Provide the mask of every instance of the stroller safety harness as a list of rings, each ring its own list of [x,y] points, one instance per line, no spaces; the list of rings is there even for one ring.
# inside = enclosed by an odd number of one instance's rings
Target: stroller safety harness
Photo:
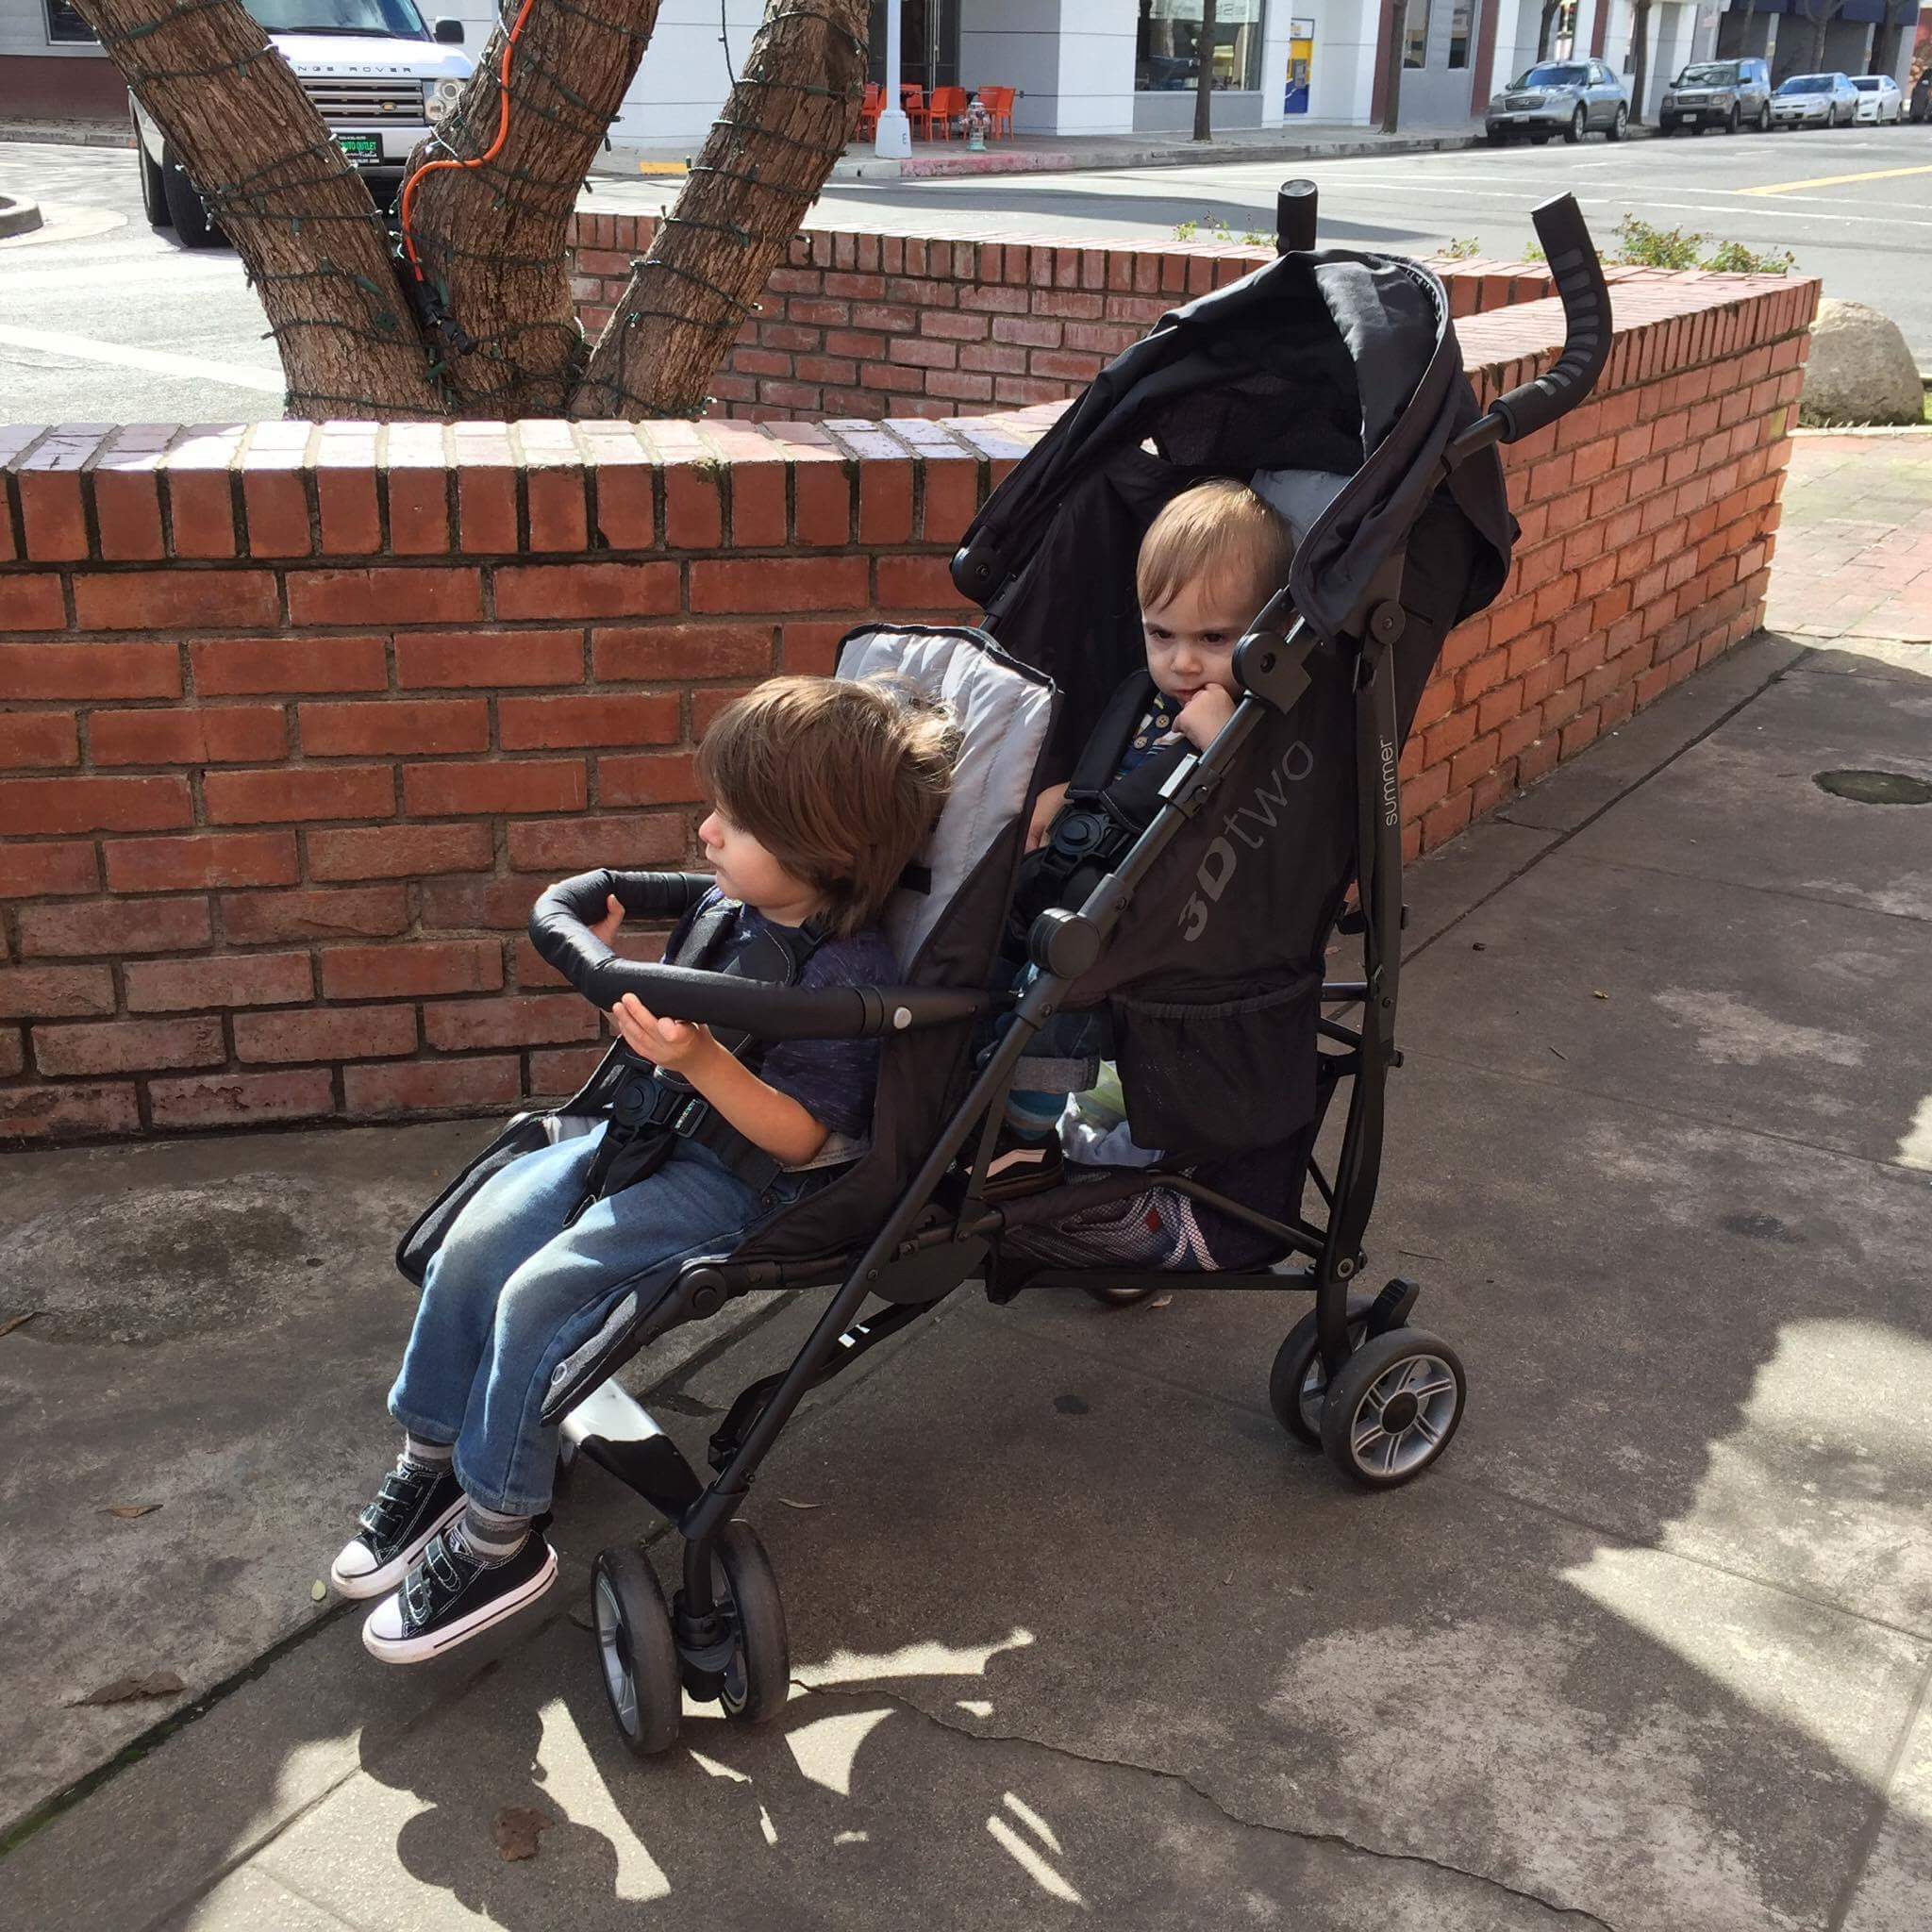
[[[680,1074],[641,1060],[620,1042],[584,1091],[564,1108],[567,1113],[589,1117],[598,1110],[602,1088],[608,1087],[608,1120],[602,1142],[586,1177],[584,1193],[567,1220],[574,1222],[593,1202],[646,1179],[662,1165],[679,1138],[706,1147],[750,1188],[764,1189],[782,1167],[722,1116]],[[672,957],[673,965],[774,985],[792,985],[824,935],[814,926],[796,931],[761,922],[746,945],[720,964],[737,917],[733,902],[720,900],[703,910]],[[577,924],[604,908],[613,881],[608,871],[579,875],[547,891],[533,915],[533,925],[552,934],[553,918]],[[754,1070],[762,1058],[762,1042],[748,1031],[719,1029],[713,1037]],[[566,949],[569,942],[551,936],[548,944]]]
[[[1534,211],[1566,316],[1568,342],[1552,370],[1477,411],[1440,282],[1400,258],[1312,247],[1313,187],[1284,189],[1277,259],[1173,313],[1107,367],[987,501],[954,561],[955,581],[987,611],[985,627],[866,626],[844,641],[838,675],[904,675],[952,709],[960,743],[952,793],[919,860],[922,891],[901,888],[885,913],[900,983],[807,990],[783,969],[754,976],[623,960],[590,929],[613,891],[633,918],[678,919],[710,884],[696,874],[594,874],[546,893],[531,922],[538,951],[603,1011],[631,991],[653,1011],[766,1040],[875,1036],[881,1051],[870,1143],[836,1176],[721,1250],[629,1281],[598,1333],[557,1371],[541,1418],[559,1426],[559,1457],[592,1457],[677,1527],[682,1572],[670,1602],[637,1547],[607,1548],[593,1565],[591,1605],[608,1704],[628,1747],[646,1756],[675,1740],[683,1694],[755,1723],[783,1708],[790,1668],[777,1581],[741,1507],[773,1442],[807,1394],[973,1279],[997,1303],[1030,1289],[1074,1286],[1108,1301],[1204,1287],[1312,1297],[1274,1357],[1269,1397],[1283,1428],[1369,1488],[1410,1481],[1447,1448],[1463,1415],[1467,1378],[1452,1345],[1411,1323],[1420,1290],[1401,1276],[1360,1291],[1395,1046],[1402,931],[1400,748],[1445,634],[1502,588],[1515,534],[1495,447],[1539,429],[1587,397],[1609,350],[1608,295],[1582,217],[1567,195]],[[1032,804],[1047,774],[1069,773],[1142,655],[1132,568],[1141,535],[1170,496],[1211,475],[1244,477],[1278,506],[1299,538],[1292,569],[1235,647],[1236,706],[1215,739],[1162,771],[1143,825],[1105,828],[1077,903],[1044,906],[1025,928],[1034,974],[1016,994],[989,995]],[[1164,1150],[1152,1166],[1078,1168],[1052,1190],[999,1200],[982,1179],[1017,1067],[1042,1024],[1062,1008],[1107,1008],[1134,1141]],[[614,1376],[653,1338],[755,1290],[833,1291],[794,1360],[741,1391],[711,1437],[704,1477]],[[403,1237],[397,1263],[417,1283],[466,1199],[508,1160],[616,1119],[622,1093],[658,1133],[660,1089],[613,1054],[572,1101],[512,1120]],[[1135,1219],[1167,1202],[1184,1207],[1186,1238],[1145,1248]],[[1358,973],[1328,977],[1335,933],[1360,938]],[[975,1029],[1001,1004],[1011,1015],[997,1042],[975,1061]],[[1315,1153],[1331,1104],[1349,1091],[1332,1158]]]

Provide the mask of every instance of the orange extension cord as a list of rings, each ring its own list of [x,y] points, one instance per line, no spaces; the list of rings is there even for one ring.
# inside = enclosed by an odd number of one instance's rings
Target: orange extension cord
[[[398,207],[398,221],[406,257],[417,281],[425,279],[411,232],[410,212],[415,192],[425,175],[441,169],[473,169],[482,167],[496,158],[506,142],[509,118],[509,79],[512,56],[534,1],[523,0],[506,42],[499,67],[499,125],[489,149],[474,159],[441,159],[427,161],[408,177],[403,188]]]

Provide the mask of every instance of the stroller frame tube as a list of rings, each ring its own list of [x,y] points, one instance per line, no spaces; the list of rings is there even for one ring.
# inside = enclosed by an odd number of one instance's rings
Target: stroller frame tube
[[[1034,930],[1038,976],[1015,1006],[1013,1020],[913,1176],[713,1480],[677,1521],[685,1541],[683,1582],[675,1611],[680,1643],[697,1651],[718,1641],[722,1631],[711,1566],[714,1541],[784,1425],[809,1390],[958,1153],[1004,1098],[1027,1045],[1117,926],[1142,880],[1186,823],[1204,808],[1224,772],[1274,705],[1247,690],[1228,722],[1202,754],[1180,768],[1155,819],[1075,915],[1046,915]],[[1313,1274],[1162,1275],[1165,1286],[1313,1288],[1324,1361],[1332,1374],[1347,1357],[1346,1289],[1360,1265],[1356,1246],[1370,1219],[1379,1173],[1386,1073],[1393,1055],[1396,972],[1399,966],[1401,849],[1392,670],[1384,641],[1399,632],[1399,605],[1390,630],[1386,604],[1375,607],[1384,633],[1365,645],[1357,686],[1358,873],[1366,876],[1365,981],[1339,983],[1332,997],[1367,1004],[1360,1035],[1329,1021],[1323,1029],[1355,1047],[1355,1082],[1327,1230],[1273,1222],[1181,1175],[1166,1177],[1184,1192],[1226,1208],[1315,1259]],[[981,1162],[955,1221],[955,1236],[984,1226]],[[1276,649],[1306,648],[1299,622]],[[1080,1271],[1051,1271],[1057,1278],[1077,1279]]]

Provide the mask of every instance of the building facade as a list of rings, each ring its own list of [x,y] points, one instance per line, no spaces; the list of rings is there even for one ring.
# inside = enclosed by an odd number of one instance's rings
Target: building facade
[[[1024,135],[1119,135],[1191,128],[1201,59],[1211,63],[1213,125],[1229,129],[1321,123],[1369,126],[1384,120],[1395,42],[1401,49],[1394,120],[1404,129],[1458,129],[1480,118],[1489,95],[1537,59],[1544,0],[1219,0],[1212,48],[1203,48],[1203,0],[873,0],[872,77],[884,80],[887,7],[900,10],[902,84],[1015,88],[1015,129]],[[694,151],[723,102],[764,9],[759,0],[664,0],[649,49],[612,131],[611,167],[627,173],[639,156],[682,157]],[[1778,78],[1814,64],[1814,10],[1831,13],[1816,65],[1862,74],[1884,42],[1888,0],[1656,0],[1649,9],[1648,119],[1668,79],[1688,60],[1749,52],[1769,57]],[[70,0],[0,0],[0,116],[108,116],[125,111],[125,91]],[[1558,0],[1543,48],[1551,56],[1591,55],[1634,79],[1634,0]],[[477,52],[496,17],[490,0],[418,0],[425,18],[460,17]],[[319,21],[341,17],[354,0],[276,0],[276,18],[311,5]],[[1907,13],[1891,69],[1903,85],[1908,74],[1916,18]]]

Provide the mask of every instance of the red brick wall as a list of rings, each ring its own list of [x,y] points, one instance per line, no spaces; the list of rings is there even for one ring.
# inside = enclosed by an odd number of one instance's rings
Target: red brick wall
[[[935,240],[840,231],[800,233],[712,385],[715,415],[774,418],[942,417],[1071,397],[1173,306],[1246,275],[1273,253],[1215,242],[1107,247],[1007,238]],[[603,327],[656,227],[652,214],[579,215],[575,219],[574,284],[581,318],[592,335]],[[1535,265],[1438,261],[1457,317],[1545,296],[1551,287],[1546,271]]]
[[[0,1138],[39,1139],[503,1108],[566,1089],[592,1055],[597,1018],[533,958],[521,930],[544,882],[591,863],[679,864],[694,857],[691,747],[722,701],[774,669],[827,669],[837,636],[868,614],[956,615],[945,560],[980,500],[1058,409],[1044,404],[1006,416],[857,424],[259,425],[225,429],[0,429]],[[1598,397],[1508,458],[1523,543],[1503,597],[1449,640],[1405,758],[1410,850],[1434,845],[1757,626],[1815,285],[1649,274],[1618,288],[1618,341]],[[1464,353],[1485,395],[1545,366],[1561,324],[1547,301],[1464,323]]]

